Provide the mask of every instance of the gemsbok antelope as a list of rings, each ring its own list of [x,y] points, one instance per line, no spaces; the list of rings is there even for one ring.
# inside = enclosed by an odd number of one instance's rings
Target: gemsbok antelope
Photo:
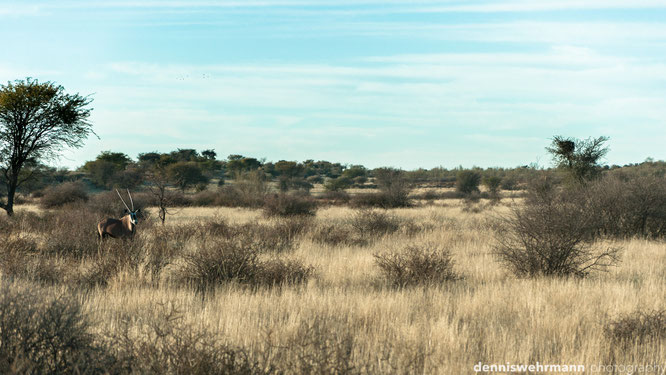
[[[104,239],[108,236],[114,238],[132,238],[136,231],[137,215],[140,211],[140,209],[134,210],[133,200],[128,189],[127,192],[131,203],[132,209],[129,208],[116,188],[117,193],[127,210],[123,211],[127,214],[119,219],[109,218],[100,222],[97,227],[100,241]]]

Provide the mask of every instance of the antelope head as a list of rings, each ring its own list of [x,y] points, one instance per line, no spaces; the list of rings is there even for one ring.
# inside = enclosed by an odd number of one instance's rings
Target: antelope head
[[[132,198],[128,188],[127,192],[131,205],[131,210],[130,208],[126,203],[117,189],[116,190],[116,191],[119,197],[123,203],[126,209],[124,212],[129,216],[130,223],[134,226],[137,225],[137,215],[140,211],[140,209],[135,210],[134,207]]]

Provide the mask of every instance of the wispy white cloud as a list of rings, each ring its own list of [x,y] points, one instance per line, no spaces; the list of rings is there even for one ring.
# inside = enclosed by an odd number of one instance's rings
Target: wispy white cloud
[[[90,140],[76,163],[102,149],[117,149],[133,154],[153,148],[163,151],[176,147],[214,147],[220,150],[277,158],[321,157],[373,165],[432,166],[423,160],[452,165],[495,161],[494,152],[510,156],[506,163],[527,163],[544,149],[537,141],[559,133],[583,137],[605,133],[617,138],[618,149],[629,155],[628,127],[651,135],[639,152],[662,152],[653,139],[666,138],[666,101],[664,97],[666,24],[644,10],[665,12],[666,2],[649,0],[439,1],[336,0],[160,1],[65,1],[59,2],[29,2],[10,7],[0,4],[0,16],[41,15],[63,17],[72,13],[96,30],[95,38],[104,38],[103,48],[86,60],[86,49],[61,44],[49,51],[62,62],[58,65],[36,53],[25,53],[24,61],[9,59],[0,66],[0,77],[38,76],[64,80],[68,89],[96,92],[92,119],[103,141]],[[623,20],[616,13],[603,10],[644,9]],[[511,143],[526,143],[518,153],[501,147]],[[45,44],[41,29],[31,41]],[[204,40],[211,49],[189,47]],[[96,29],[97,20],[108,20],[103,28]],[[70,66],[72,56],[82,57],[82,61]],[[562,10],[594,10],[590,12],[555,12]],[[175,44],[159,48],[165,40]]]

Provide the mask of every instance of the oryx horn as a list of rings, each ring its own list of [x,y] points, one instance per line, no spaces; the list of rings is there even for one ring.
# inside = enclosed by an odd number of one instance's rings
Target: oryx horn
[[[120,194],[116,188],[116,191],[119,197],[127,209],[129,211],[133,211],[129,209],[129,208]]]
[[[127,191],[129,198],[131,202],[132,211],[134,211],[134,207],[133,202],[129,189],[127,189]]]

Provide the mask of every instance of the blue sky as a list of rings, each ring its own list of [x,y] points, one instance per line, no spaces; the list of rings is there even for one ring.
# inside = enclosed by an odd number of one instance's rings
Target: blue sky
[[[273,160],[319,159],[370,166],[423,167],[550,165],[545,148],[554,134],[583,138],[602,135],[611,137],[607,162],[621,164],[643,161],[647,157],[666,160],[666,2],[653,0],[435,1],[348,0],[180,1],[0,1],[0,82],[29,77],[57,82],[71,92],[94,95],[92,122],[100,139],[90,138],[82,149],[65,151],[57,164],[75,168],[104,150],[122,151],[131,156],[148,151],[168,151],[178,148],[215,149],[219,155],[240,154]]]

